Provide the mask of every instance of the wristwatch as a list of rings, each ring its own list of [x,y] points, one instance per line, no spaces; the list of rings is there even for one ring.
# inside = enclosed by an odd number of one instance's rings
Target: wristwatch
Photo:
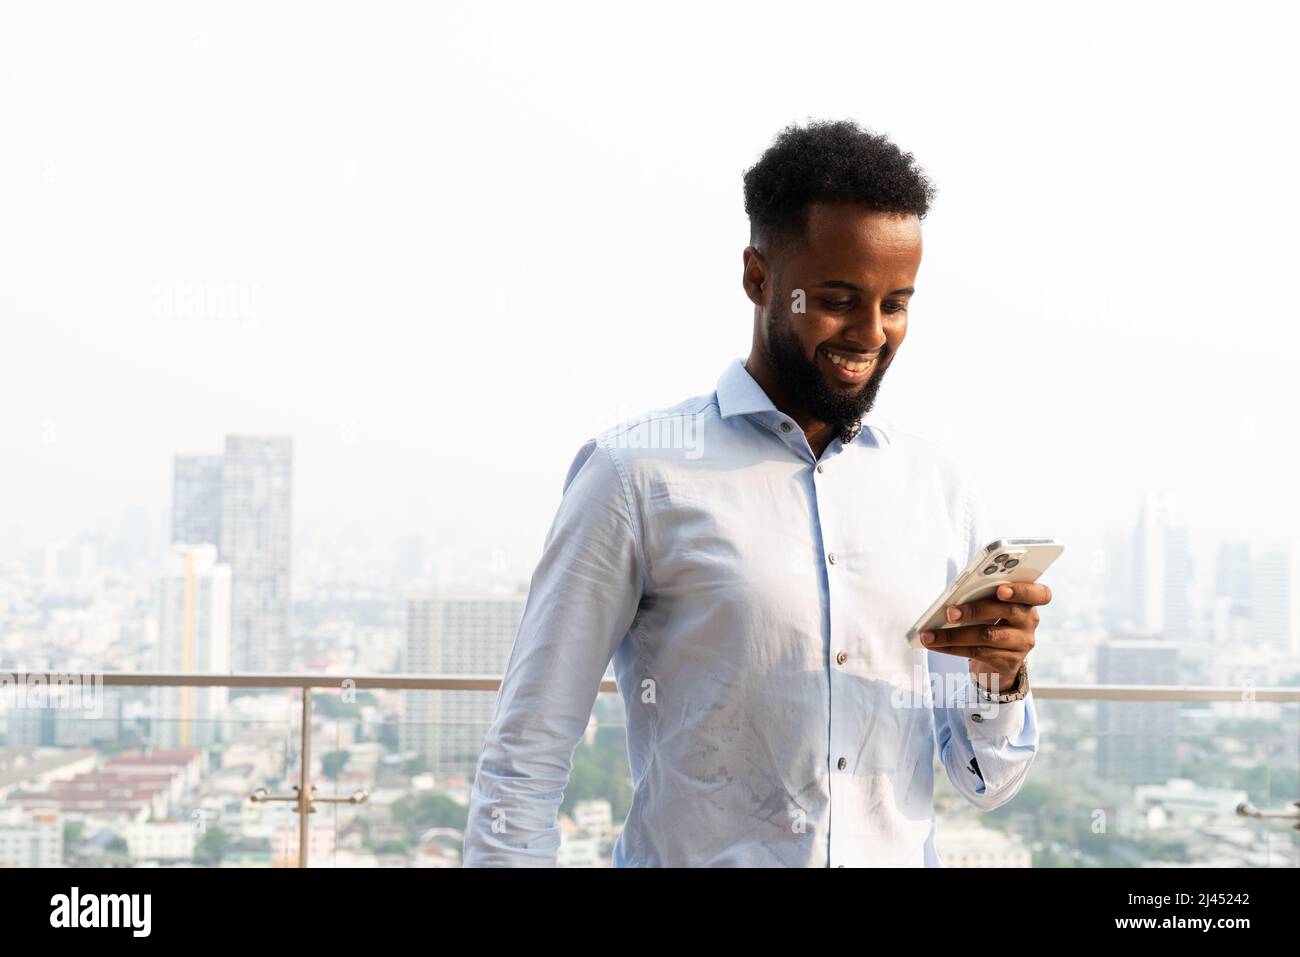
[[[978,681],[974,681],[979,697],[984,701],[1005,703],[1023,699],[1029,690],[1029,680],[1027,666],[1023,661],[1017,676],[1017,682],[1009,692],[990,693],[982,687]]]

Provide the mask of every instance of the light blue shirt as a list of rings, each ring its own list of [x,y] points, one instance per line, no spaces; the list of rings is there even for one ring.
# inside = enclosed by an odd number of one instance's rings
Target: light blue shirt
[[[567,476],[564,495],[537,567],[476,774],[465,839],[465,865],[552,865],[560,842],[557,815],[573,757],[611,656],[625,708],[634,799],[612,855],[616,866],[938,866],[933,791],[934,746],[954,787],[974,806],[990,810],[1012,799],[1026,777],[1039,740],[1032,695],[1011,704],[988,703],[977,695],[966,658],[910,647],[905,632],[978,550],[993,540],[980,497],[964,470],[938,446],[872,421],[847,446],[834,439],[818,460],[795,421],[780,412],[737,359],[723,374],[715,392],[607,431],[581,448]]]

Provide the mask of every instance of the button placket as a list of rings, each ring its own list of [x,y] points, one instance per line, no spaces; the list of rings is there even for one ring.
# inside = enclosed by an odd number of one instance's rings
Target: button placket
[[[836,827],[837,813],[846,808],[852,794],[851,784],[846,779],[849,765],[847,755],[854,744],[846,739],[853,722],[844,711],[853,699],[846,683],[853,679],[842,667],[849,658],[842,645],[844,627],[839,580],[844,576],[844,555],[834,550],[839,543],[833,540],[835,524],[835,498],[830,492],[831,477],[827,470],[827,461],[817,459],[814,453],[811,457],[812,470],[806,475],[815,510],[817,529],[821,539],[826,597],[829,606],[824,635],[828,688],[830,699],[826,742],[828,764],[831,771],[827,797],[830,822],[827,851],[831,861],[842,861],[844,857],[843,838],[836,838],[842,829]]]

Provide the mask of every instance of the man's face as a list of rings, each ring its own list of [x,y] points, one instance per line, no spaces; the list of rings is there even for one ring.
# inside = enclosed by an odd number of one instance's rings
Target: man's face
[[[873,405],[882,377],[906,335],[907,311],[922,253],[920,223],[917,217],[873,212],[849,204],[815,204],[809,211],[806,242],[793,241],[775,251],[770,267],[771,294],[762,323],[762,342],[768,364],[788,395],[816,420],[832,426],[843,441],[853,437],[858,422]]]

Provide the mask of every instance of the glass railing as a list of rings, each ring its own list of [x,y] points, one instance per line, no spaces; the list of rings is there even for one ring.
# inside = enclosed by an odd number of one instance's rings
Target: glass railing
[[[1238,808],[1293,811],[1300,794],[1300,704],[1289,702],[1053,699],[1048,688],[1035,693],[1041,744],[1028,776],[1010,803],[984,813],[964,802],[941,771],[936,773],[937,846],[946,866],[1121,867],[1300,867],[1300,835],[1288,821],[1246,816]]]
[[[139,715],[86,717],[54,711],[16,720],[13,708],[0,714],[0,866],[211,866],[244,867],[297,866],[298,817],[288,804],[255,804],[248,797],[256,788],[290,789],[297,776],[299,728],[288,713],[281,719],[178,720]]]
[[[260,676],[104,675],[102,698],[93,714],[65,708],[0,707],[0,866],[458,867],[474,765],[490,719],[497,680],[491,677],[264,675]],[[1300,834],[1290,821],[1248,815],[1287,812],[1300,797],[1300,689],[1140,688],[1037,686],[1034,694],[1042,741],[1029,777],[1011,802],[991,812],[978,811],[958,796],[935,760],[938,850],[946,866],[1128,867],[1165,866],[1295,867],[1300,864]],[[561,866],[608,866],[614,838],[632,800],[621,698],[602,693],[577,751],[561,811]],[[226,690],[218,712],[191,683]]]

